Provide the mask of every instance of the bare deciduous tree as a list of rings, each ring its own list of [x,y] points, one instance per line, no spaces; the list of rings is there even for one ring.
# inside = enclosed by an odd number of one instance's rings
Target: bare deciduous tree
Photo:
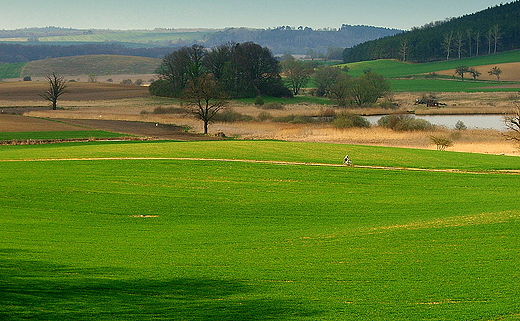
[[[497,77],[497,81],[500,81],[500,77],[502,73],[502,70],[498,67],[496,66],[489,70],[488,73],[490,76],[494,76],[493,75]]]
[[[41,97],[51,102],[53,110],[57,110],[57,103],[58,99],[62,94],[67,93],[67,85],[64,77],[60,76],[53,72],[52,74],[45,77],[47,81],[48,85],[48,89],[42,94],[40,94]]]
[[[516,105],[514,109],[511,114],[507,115],[504,116],[504,121],[506,128],[510,131],[506,133],[503,135],[509,140],[514,140],[518,142],[520,142],[520,105]]]
[[[225,96],[212,75],[208,74],[204,74],[199,77],[191,80],[187,84],[183,92],[182,99],[183,102],[194,115],[204,123],[204,134],[208,134],[208,126],[216,114],[220,111],[228,104]]]

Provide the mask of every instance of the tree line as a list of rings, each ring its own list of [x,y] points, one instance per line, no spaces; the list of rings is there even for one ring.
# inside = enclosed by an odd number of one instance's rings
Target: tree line
[[[339,28],[315,29],[305,26],[294,27],[288,26],[282,26],[274,28],[264,29],[236,28],[229,28],[209,35],[205,43],[209,46],[227,42],[241,42],[252,41],[261,45],[269,48],[275,53],[281,54],[286,53],[305,55],[316,57],[322,57],[341,60],[341,53],[345,47],[350,47],[369,40],[390,36],[402,32],[402,30],[369,26],[355,26],[344,24]],[[335,48],[341,48],[339,54],[335,55]]]
[[[517,33],[520,28],[520,1],[515,1],[507,4],[503,4],[472,14],[430,23],[425,25],[397,35],[367,42],[344,50],[343,56],[344,62],[351,62],[378,59],[396,59],[413,62],[424,62],[477,56],[490,54],[502,51],[506,51],[520,48],[520,38]]]

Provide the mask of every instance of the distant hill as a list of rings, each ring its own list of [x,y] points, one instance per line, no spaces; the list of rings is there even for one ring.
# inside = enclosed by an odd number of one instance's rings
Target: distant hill
[[[148,58],[144,57],[121,56],[113,55],[90,55],[88,56],[81,56],[57,58],[35,61],[27,63],[23,69],[20,76],[40,77],[55,72],[59,74],[71,76],[82,75],[110,75],[133,74],[153,74],[162,61],[161,59]]]
[[[212,29],[165,29],[143,30],[101,30],[93,29],[83,30],[52,27],[42,28],[32,28],[12,30],[0,30],[0,63],[17,63],[43,59],[80,55],[107,54],[140,56],[157,58],[162,57],[181,46],[199,44],[208,47],[216,46],[226,42],[240,42],[251,41],[270,48],[274,54],[290,53],[304,55],[309,54],[317,56],[330,55],[334,50],[337,59],[341,59],[343,49],[366,41],[397,34],[402,30],[365,26],[353,26],[344,24],[340,28],[314,29],[307,27],[301,27],[295,28],[286,26],[269,29],[229,28],[224,30]]]
[[[457,18],[447,19],[443,21],[433,22],[407,32],[384,38],[370,41],[345,49],[344,54],[344,62],[352,62],[377,59],[396,59],[413,62],[421,62],[445,60],[449,59],[470,57],[511,50],[520,49],[520,0],[495,6],[482,11]]]
[[[384,28],[369,26],[354,26],[345,24],[338,28],[332,28],[315,30],[308,27],[302,27],[294,28],[287,26],[269,29],[231,28],[208,35],[207,43],[211,45],[216,45],[228,42],[239,42],[252,41],[261,45],[269,48],[276,54],[282,54],[287,53],[305,55],[313,54],[318,55],[320,54],[325,55],[330,54],[331,48],[341,48],[350,47],[366,41],[394,35],[402,32],[402,30]],[[341,55],[337,58],[341,59]]]

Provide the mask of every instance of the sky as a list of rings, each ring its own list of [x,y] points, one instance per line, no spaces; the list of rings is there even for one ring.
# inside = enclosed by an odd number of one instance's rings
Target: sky
[[[282,26],[321,28],[339,28],[342,24],[375,26],[408,30],[413,27],[418,27],[430,22],[477,12],[507,1],[483,0],[309,0],[263,0],[257,1],[229,0],[43,0],[0,0],[0,29],[12,29],[53,26],[67,28],[90,29],[111,29],[198,28],[209,28],[218,29],[232,27],[271,28]]]

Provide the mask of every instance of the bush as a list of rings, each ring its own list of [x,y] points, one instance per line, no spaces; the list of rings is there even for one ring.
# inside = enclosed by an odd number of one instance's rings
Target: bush
[[[120,84],[131,85],[133,84],[133,81],[130,79],[125,79],[121,81]]]
[[[447,137],[437,136],[430,135],[429,137],[433,144],[434,142],[435,146],[436,144],[437,150],[441,150],[443,151],[448,147],[449,147],[453,145],[453,141]]]
[[[291,114],[291,115],[273,118],[272,121],[277,122],[282,122],[300,124],[310,123],[314,122],[312,116],[308,116],[298,115]]]
[[[241,114],[237,112],[231,110],[227,110],[216,114],[212,119],[212,121],[219,122],[231,122],[246,121],[244,122],[255,120],[252,116]]]
[[[455,127],[456,130],[466,130],[467,128],[467,126],[465,125],[463,121],[460,120],[456,122]]]
[[[152,82],[148,88],[150,93],[152,96],[167,97],[178,97],[179,93],[175,91],[175,89],[174,85],[170,82],[166,80],[158,80],[153,82]]]
[[[332,126],[339,129],[343,129],[356,127],[361,128],[367,128],[371,127],[371,125],[369,121],[365,118],[361,116],[353,114],[344,113],[337,117],[332,121]]]
[[[262,109],[275,110],[283,110],[284,108],[284,106],[282,104],[274,102],[273,102],[265,104],[261,107]]]
[[[264,100],[262,96],[258,96],[255,98],[254,105],[259,106],[263,106],[265,104]]]
[[[23,78],[23,81],[32,81],[32,78],[29,76],[27,76]]]
[[[158,107],[154,109],[153,114],[182,114],[187,112],[186,109],[177,107]]]
[[[261,112],[260,112],[257,118],[259,119],[257,120],[264,121],[269,120],[273,118],[271,114],[269,112],[263,111]]]
[[[384,109],[394,109],[394,111],[397,107],[397,104],[391,101],[387,100],[384,100],[379,103],[379,106]]]
[[[400,131],[425,131],[433,129],[434,126],[429,122],[423,119],[419,119],[414,117],[410,115],[400,114],[394,114],[381,117],[378,121],[378,125],[384,127],[389,128],[393,130]]]

